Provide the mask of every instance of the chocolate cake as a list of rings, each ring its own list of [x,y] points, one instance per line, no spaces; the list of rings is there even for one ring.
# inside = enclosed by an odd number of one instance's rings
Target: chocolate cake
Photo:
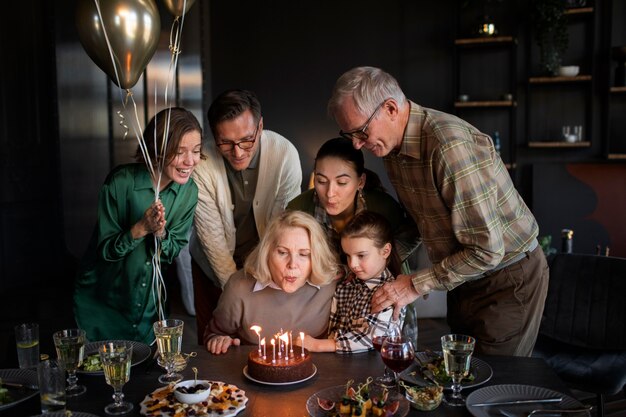
[[[259,355],[258,349],[251,351],[248,356],[248,375],[252,378],[262,382],[281,383],[299,381],[308,378],[313,374],[314,370],[310,352],[305,349],[304,354],[306,355],[302,356],[299,348],[287,357],[276,357],[275,363],[272,363],[272,354],[268,355],[263,360],[263,355]]]

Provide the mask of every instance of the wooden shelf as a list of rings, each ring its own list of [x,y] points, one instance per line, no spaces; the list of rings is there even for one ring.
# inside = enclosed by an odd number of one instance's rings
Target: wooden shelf
[[[497,107],[517,107],[517,101],[507,100],[486,100],[484,101],[464,101],[466,102],[457,101],[454,103],[454,107],[459,108],[474,108]]]
[[[528,146],[531,148],[577,148],[590,147],[591,143],[587,141],[576,142],[572,143],[563,141],[546,141],[544,142],[528,142]]]
[[[565,9],[564,14],[567,15],[572,15],[589,14],[594,12],[594,8],[592,7],[581,7],[577,8],[573,8]]]
[[[484,37],[456,39],[454,45],[461,46],[472,46],[481,45],[498,44],[513,43],[518,41],[511,36],[497,36],[489,37]]]
[[[587,82],[592,80],[592,75],[579,75],[572,77],[557,76],[553,76],[533,77],[529,78],[529,83],[534,84],[564,83],[575,82]]]
[[[610,90],[611,93],[626,93],[626,86],[622,86],[618,87],[611,87]]]
[[[611,153],[607,155],[607,158],[611,160],[626,160],[626,154],[623,154]]]

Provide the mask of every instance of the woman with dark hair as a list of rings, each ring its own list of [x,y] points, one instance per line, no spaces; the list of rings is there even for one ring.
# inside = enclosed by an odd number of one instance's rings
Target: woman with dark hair
[[[197,201],[197,186],[190,177],[201,156],[202,129],[194,115],[182,107],[161,110],[149,123],[142,136],[147,147],[142,152],[139,148],[136,155],[137,162],[144,162],[144,151],[156,173],[162,167],[161,178],[153,177],[146,163],[136,163],[119,166],[109,173],[99,194],[97,222],[88,248],[82,260],[74,291],[74,312],[78,326],[86,331],[88,340],[122,339],[149,342],[153,341],[152,324],[157,318],[157,296],[154,292],[152,259],[155,252],[155,236],[160,240],[159,251],[161,266],[169,265],[186,243]],[[159,199],[154,199],[157,188]]]
[[[340,243],[340,235],[346,224],[358,213],[367,210],[380,214],[390,222],[394,235],[393,246],[402,267],[393,262],[389,267],[393,274],[408,273],[410,269],[407,260],[420,244],[417,226],[395,199],[384,191],[377,175],[365,168],[362,150],[354,149],[350,140],[339,137],[327,141],[319,149],[315,159],[314,170],[314,188],[303,193],[288,204],[287,210],[300,210],[315,216],[326,230],[338,253],[342,253]],[[344,255],[341,263],[346,264]]]

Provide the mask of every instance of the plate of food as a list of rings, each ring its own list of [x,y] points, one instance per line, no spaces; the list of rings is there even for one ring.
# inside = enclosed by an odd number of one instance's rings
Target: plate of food
[[[77,372],[86,375],[103,375],[103,371],[99,356],[98,349],[101,345],[110,342],[114,342],[114,340],[106,340],[104,341],[92,342],[85,344],[84,351],[84,356],[82,365],[78,368]],[[132,341],[124,341],[132,344],[133,348],[131,362],[131,366],[137,365],[143,362],[151,356],[151,350],[148,345],[140,342]]]
[[[403,417],[408,414],[410,407],[406,398],[395,390],[391,391],[387,389],[371,383],[371,378],[363,384],[354,384],[350,380],[346,385],[334,386],[318,391],[309,397],[306,404],[306,409],[311,417],[348,416],[384,416]]]
[[[0,372],[0,411],[25,401],[38,394],[38,380],[36,371],[29,369],[2,369]]]
[[[209,396],[206,401],[193,404],[185,404],[178,401],[174,391],[175,389],[173,384],[158,389],[147,395],[140,404],[141,410],[141,414],[148,416],[157,416],[167,417],[195,415],[202,416],[216,416],[227,417],[234,416],[246,407],[248,400],[244,391],[233,385],[218,381],[210,381],[211,390]]]
[[[408,383],[421,386],[426,386],[431,385],[435,382],[441,385],[446,389],[451,389],[451,378],[446,374],[444,360],[441,352],[417,352],[415,358],[415,362],[403,372],[399,374],[399,378]],[[464,389],[481,385],[492,379],[493,371],[489,364],[478,358],[472,357],[470,364],[470,371],[467,377],[462,380],[461,384]]]

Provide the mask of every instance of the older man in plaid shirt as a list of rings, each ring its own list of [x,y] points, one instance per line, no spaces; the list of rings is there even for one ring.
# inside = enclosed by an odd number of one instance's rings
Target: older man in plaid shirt
[[[477,353],[530,356],[536,339],[547,291],[548,275],[547,262],[537,242],[538,226],[532,214],[517,192],[503,163],[494,148],[491,138],[458,117],[423,107],[406,99],[395,78],[378,68],[360,67],[347,72],[338,79],[329,102],[329,111],[342,129],[339,134],[352,140],[355,148],[364,147],[377,156],[382,157],[391,182],[405,208],[415,220],[433,265],[410,275],[399,275],[394,282],[386,284],[372,296],[372,310],[376,312],[394,304],[395,310],[436,289],[448,291],[448,322],[453,332],[470,334],[477,339],[476,349]]]

